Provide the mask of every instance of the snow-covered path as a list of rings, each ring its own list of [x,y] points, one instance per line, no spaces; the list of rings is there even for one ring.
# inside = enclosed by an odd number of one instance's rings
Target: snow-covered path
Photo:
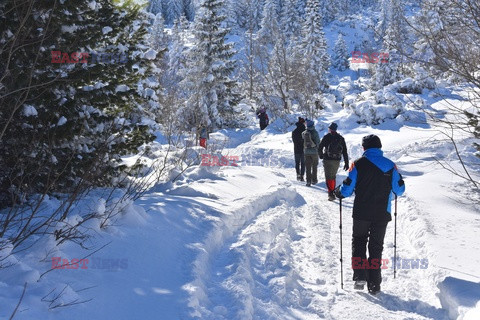
[[[343,213],[344,290],[340,289],[339,203],[327,201],[324,181],[309,189],[301,183],[294,181],[294,168],[275,167],[243,166],[237,168],[222,168],[223,175],[228,176],[227,185],[218,190],[236,190],[228,182],[239,181],[239,176],[254,179],[243,187],[255,185],[255,189],[232,201],[228,200],[228,192],[218,193],[216,197],[225,201],[219,211],[231,216],[227,219],[221,219],[200,246],[205,249],[196,259],[195,280],[190,283],[191,295],[189,304],[195,317],[213,319],[364,319],[375,317],[382,319],[445,319],[447,315],[436,296],[438,289],[435,284],[436,277],[441,277],[441,271],[431,266],[426,269],[401,269],[397,271],[397,279],[393,279],[392,261],[384,272],[383,293],[376,297],[352,289],[350,264],[351,214],[351,199],[344,200]],[[426,231],[413,199],[399,199],[399,207],[403,211],[398,220],[399,257],[414,259],[430,256],[426,249],[422,247],[421,237]],[[275,144],[286,148],[266,149],[261,148],[262,136],[258,135],[252,140],[236,147],[236,152],[247,152],[255,158],[275,155],[276,163],[289,163],[290,145],[283,143]],[[384,257],[390,259],[393,255],[393,222],[387,230]],[[272,138],[287,140],[285,135],[279,135]],[[208,189],[208,183],[202,183],[204,190]],[[320,166],[319,175],[320,182],[323,171]],[[342,180],[345,174],[339,174],[338,181]],[[197,189],[194,182],[190,187]]]
[[[278,199],[277,203],[266,210],[260,210],[230,237],[226,238],[214,252],[210,252],[210,264],[201,276],[206,288],[206,297],[199,303],[198,316],[209,319],[365,319],[373,317],[384,319],[446,319],[446,312],[440,309],[440,304],[434,294],[437,290],[431,270],[399,270],[398,279],[394,280],[392,269],[384,270],[384,293],[377,297],[372,297],[366,293],[355,292],[352,288],[351,273],[349,266],[351,225],[350,210],[352,205],[347,200],[344,209],[344,273],[345,290],[340,290],[339,241],[339,205],[326,200],[325,191],[321,184],[317,187],[307,188],[302,184],[294,183],[288,188],[291,199]],[[398,240],[403,245],[401,253],[409,257],[421,257],[421,253],[417,252],[404,234],[400,234]],[[386,256],[392,255],[393,223],[386,238]],[[291,177],[291,169],[277,170]]]
[[[398,201],[397,257],[403,258],[397,272],[397,278],[393,279],[393,253],[394,223],[388,224],[383,257],[390,260],[383,272],[382,293],[376,296],[353,290],[351,262],[352,197],[343,200],[343,254],[344,290],[340,286],[340,260],[339,201],[328,202],[321,163],[318,175],[320,183],[310,188],[295,180],[290,133],[280,133],[274,130],[258,133],[254,128],[220,133],[230,137],[230,145],[222,152],[243,158],[240,166],[212,167],[199,166],[192,168],[174,184],[159,185],[136,202],[114,228],[104,233],[101,241],[112,243],[96,256],[107,261],[128,260],[126,268],[90,268],[86,270],[55,270],[47,279],[31,284],[25,300],[28,307],[21,310],[14,319],[114,319],[121,320],[144,319],[150,320],[203,319],[219,320],[276,319],[478,319],[480,292],[476,270],[480,262],[476,204],[460,204],[450,193],[450,183],[463,184],[435,167],[426,133],[417,129],[355,128],[344,133],[352,160],[361,155],[360,140],[364,134],[376,133],[381,136],[386,155],[396,162],[405,178],[407,191]],[[59,290],[65,286],[70,290],[64,301],[93,300],[79,305],[49,310],[37,302],[53,288]],[[23,288],[4,280],[10,292],[0,291],[0,316],[9,315]],[[10,270],[12,279],[33,274],[36,256],[21,261],[21,268]],[[58,254],[80,258],[85,253],[68,244]],[[346,176],[345,171],[338,171],[337,186]],[[41,268],[50,269],[48,261]]]

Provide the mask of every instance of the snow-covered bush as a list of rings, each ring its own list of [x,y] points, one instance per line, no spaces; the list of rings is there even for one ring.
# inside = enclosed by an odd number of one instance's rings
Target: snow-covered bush
[[[390,105],[384,104],[373,104],[372,101],[362,101],[364,102],[354,103],[349,107],[358,118],[357,123],[365,123],[368,125],[375,125],[379,124],[383,122],[387,119],[395,119],[403,110]]]

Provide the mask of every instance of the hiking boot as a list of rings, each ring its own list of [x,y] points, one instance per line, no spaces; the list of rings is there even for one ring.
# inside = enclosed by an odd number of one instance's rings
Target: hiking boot
[[[310,187],[311,185],[310,181],[309,183],[308,181],[306,184],[307,187]]]
[[[368,292],[373,295],[378,294],[376,293],[380,292],[380,284],[378,284],[370,282],[369,284],[368,282]]]
[[[312,181],[312,185],[316,185],[318,182],[319,181],[316,180]]]
[[[335,196],[333,192],[334,191],[329,191],[328,194],[328,199],[329,201],[333,201],[335,200]]]
[[[366,281],[362,280],[356,280],[354,285],[354,289],[357,290],[363,290],[365,286],[367,283]]]
[[[302,181],[302,179],[301,175],[297,175],[297,181]]]
[[[303,177],[304,176],[300,176],[300,180],[298,180],[304,182],[305,181]]]

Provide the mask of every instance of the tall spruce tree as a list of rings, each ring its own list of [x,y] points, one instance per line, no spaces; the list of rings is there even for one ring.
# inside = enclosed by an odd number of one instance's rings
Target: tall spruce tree
[[[342,34],[339,34],[337,39],[335,43],[333,59],[332,64],[337,70],[342,71],[346,70],[349,66],[348,55],[346,43]]]
[[[57,191],[67,192],[95,185],[109,185],[112,178],[120,175],[125,169],[120,156],[136,151],[139,146],[153,139],[152,129],[145,119],[148,109],[148,100],[145,96],[145,86],[140,93],[138,87],[145,75],[149,73],[150,63],[145,57],[154,58],[154,53],[145,54],[140,50],[147,47],[145,18],[139,16],[139,8],[126,6],[119,8],[109,0],[79,3],[70,1],[63,2],[37,1],[32,0],[21,2],[11,0],[0,3],[0,40],[5,50],[0,51],[1,84],[0,89],[0,189],[9,196],[12,201],[21,194]],[[76,52],[90,53],[88,59]]]
[[[309,75],[309,79],[311,79],[311,84],[312,92],[323,92],[328,88],[327,79],[327,75],[330,64],[330,60],[327,51],[327,45],[322,25],[322,16],[319,2],[315,0],[308,0],[307,2],[305,22],[304,23],[302,33],[303,37],[302,46],[303,61],[305,74]]]
[[[296,0],[285,0],[283,7],[282,16],[281,20],[283,32],[287,40],[294,40],[294,38],[299,36],[300,34],[301,27],[299,14],[297,10],[297,5]]]
[[[280,15],[278,13],[278,6],[279,8],[278,0],[266,0],[263,10],[263,16],[260,29],[258,33],[258,38],[262,43],[267,44],[273,44],[276,40],[271,36],[279,34],[279,25],[278,23],[280,19]]]
[[[240,96],[237,92],[237,84],[233,77],[235,66],[233,43],[226,43],[226,37],[229,31],[221,26],[226,17],[221,14],[224,4],[224,0],[205,0],[202,4],[197,16],[194,26],[195,44],[189,54],[186,78],[183,83],[190,97],[187,101],[185,106],[180,110],[182,117],[186,117],[185,122],[187,130],[202,125],[206,125],[212,129],[235,125],[235,116],[234,107],[240,102]]]

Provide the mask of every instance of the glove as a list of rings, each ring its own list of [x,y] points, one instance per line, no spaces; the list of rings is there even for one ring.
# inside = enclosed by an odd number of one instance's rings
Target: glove
[[[339,199],[341,199],[346,198],[341,194],[340,190],[340,186],[338,186],[334,191],[334,195]]]
[[[344,170],[347,171],[349,170],[349,164],[347,161],[344,166]]]

